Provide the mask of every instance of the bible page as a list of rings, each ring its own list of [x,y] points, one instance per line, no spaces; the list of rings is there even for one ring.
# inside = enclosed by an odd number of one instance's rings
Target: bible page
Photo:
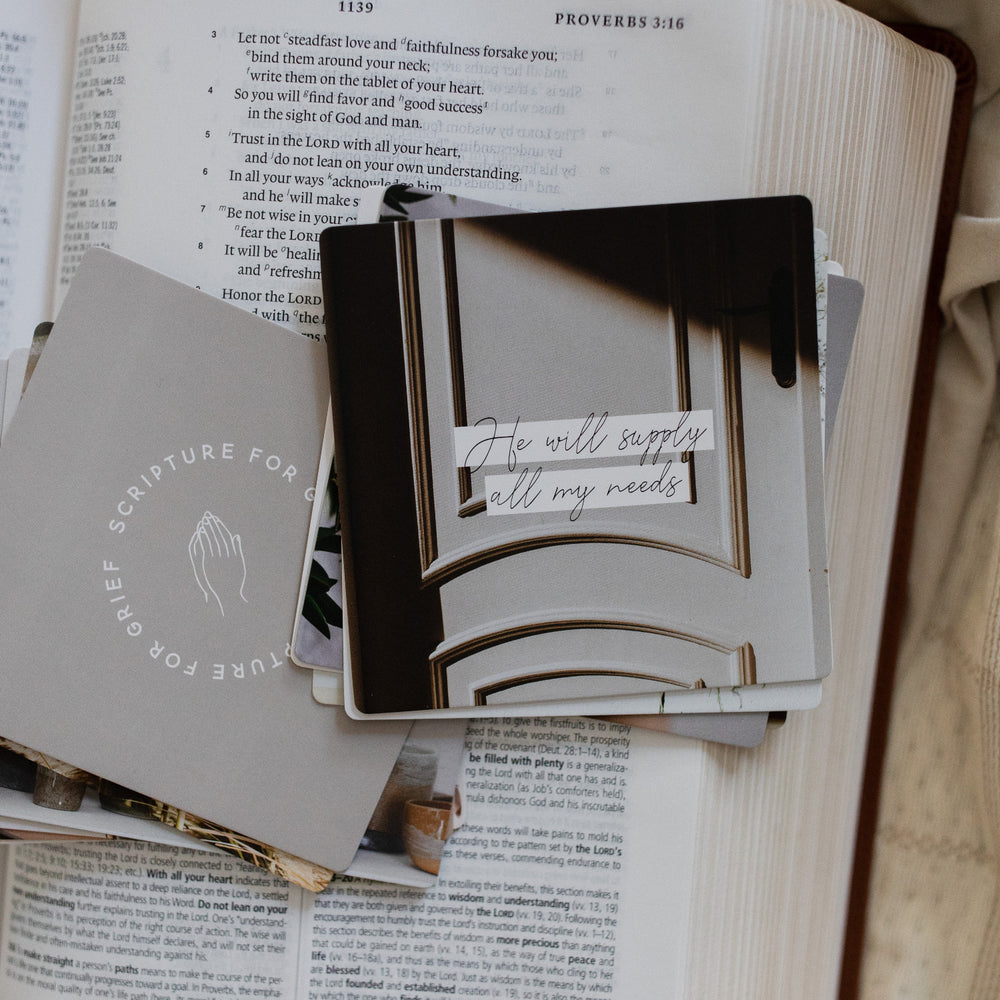
[[[355,221],[362,188],[401,182],[535,210],[734,196],[745,174],[760,4],[735,0],[677,8],[660,3],[644,14],[571,14],[552,2],[473,3],[439,0],[416,7],[398,0],[332,4],[178,3],[168,25],[157,3],[83,0],[70,146],[59,280],[63,290],[87,246],[99,244],[316,339],[323,337],[317,238],[323,228]],[[86,69],[110,83],[90,88]]]

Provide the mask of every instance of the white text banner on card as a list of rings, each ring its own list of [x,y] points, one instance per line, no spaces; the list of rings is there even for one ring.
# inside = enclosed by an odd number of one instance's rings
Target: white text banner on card
[[[661,462],[662,456],[714,448],[713,415],[711,410],[692,411],[615,416],[591,413],[585,417],[545,421],[522,421],[518,418],[508,423],[501,423],[492,417],[484,417],[473,425],[454,428],[457,466],[476,470],[484,466],[505,465],[513,473],[519,464],[564,460],[640,456],[639,465],[655,465]]]
[[[613,507],[682,502],[690,501],[689,463],[668,459],[661,464],[644,468],[629,466],[579,468],[571,470],[546,471],[541,468],[524,468],[520,472],[485,476],[487,514],[536,513],[570,510],[570,520],[576,520],[586,507]]]

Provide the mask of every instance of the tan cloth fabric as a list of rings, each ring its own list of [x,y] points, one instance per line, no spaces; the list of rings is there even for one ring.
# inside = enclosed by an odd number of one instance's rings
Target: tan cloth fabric
[[[949,29],[973,48],[980,71],[970,147],[942,296],[946,318],[931,411],[925,474],[920,488],[907,620],[892,707],[886,768],[879,817],[862,976],[863,1000],[996,1000],[1000,995],[1000,403],[997,392],[997,367],[1000,356],[1000,4],[995,0],[905,0],[897,4],[860,0],[852,4],[883,19],[918,21]]]

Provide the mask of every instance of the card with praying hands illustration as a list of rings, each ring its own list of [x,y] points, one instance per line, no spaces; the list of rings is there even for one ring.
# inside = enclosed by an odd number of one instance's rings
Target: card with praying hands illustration
[[[311,674],[290,662],[289,648],[329,396],[327,364],[323,346],[103,250],[89,252],[76,276],[0,451],[0,563],[8,568],[0,595],[4,624],[0,640],[0,735],[336,872],[348,867],[408,730],[407,723],[364,725],[316,704],[310,696]]]

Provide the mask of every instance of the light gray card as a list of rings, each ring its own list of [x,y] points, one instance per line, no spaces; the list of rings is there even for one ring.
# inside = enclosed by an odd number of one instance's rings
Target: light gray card
[[[309,675],[291,664],[288,652],[329,388],[324,347],[105,251],[90,251],[80,267],[0,455],[0,617],[0,734],[327,868],[342,870],[350,863],[409,727],[407,723],[357,723],[312,702]]]
[[[826,402],[825,447],[829,446],[835,424],[835,419],[846,378],[848,365],[864,298],[864,289],[860,281],[831,273],[828,279],[827,345],[826,366]]]

